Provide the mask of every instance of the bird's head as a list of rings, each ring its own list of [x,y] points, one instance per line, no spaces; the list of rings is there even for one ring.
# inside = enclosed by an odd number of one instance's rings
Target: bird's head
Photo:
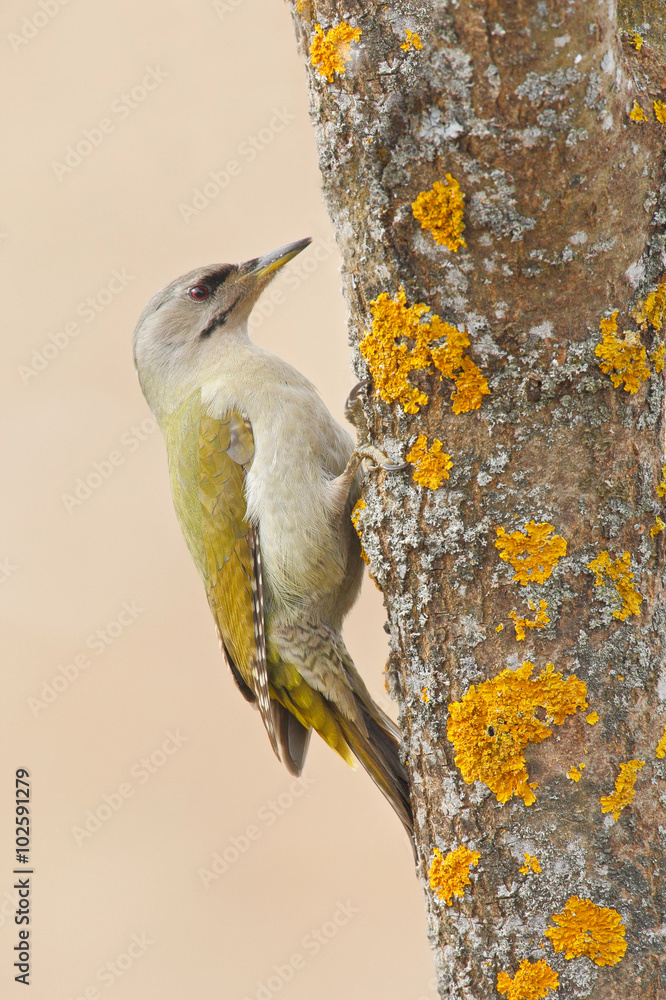
[[[247,338],[247,323],[250,313],[260,294],[278,270],[311,243],[309,237],[240,264],[218,264],[193,270],[173,281],[154,296],[143,311],[134,333],[134,358],[144,392],[148,395],[150,387],[164,383],[187,382],[189,376],[206,366],[207,359],[217,354],[234,339]]]

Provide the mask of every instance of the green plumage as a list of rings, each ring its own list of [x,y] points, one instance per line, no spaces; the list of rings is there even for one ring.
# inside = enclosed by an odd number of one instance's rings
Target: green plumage
[[[203,580],[222,644],[233,667],[250,693],[256,694],[253,667],[257,653],[253,608],[254,569],[248,538],[250,530],[244,493],[245,475],[255,453],[250,425],[235,410],[219,419],[210,416],[201,405],[201,393],[197,390],[171,416],[165,429],[174,504],[184,535]],[[270,618],[264,623],[267,637],[269,695],[295,717],[305,729],[312,728],[353,767],[355,762],[339,722],[337,708],[305,681],[294,664],[285,661],[271,637]]]

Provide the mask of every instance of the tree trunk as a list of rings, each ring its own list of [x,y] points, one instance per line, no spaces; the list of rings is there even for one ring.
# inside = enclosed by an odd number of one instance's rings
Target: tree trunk
[[[663,340],[666,333],[666,241],[664,18],[657,1],[630,0],[619,24],[613,1],[573,0],[386,0],[289,0],[308,76],[325,198],[338,232],[356,373],[371,381],[362,398],[373,442],[396,462],[411,458],[408,472],[370,471],[356,518],[372,573],[385,593],[393,643],[388,678],[399,704],[415,814],[417,845],[442,998],[666,998],[663,854],[666,837],[666,767],[657,752],[666,720],[663,494],[664,483]]]

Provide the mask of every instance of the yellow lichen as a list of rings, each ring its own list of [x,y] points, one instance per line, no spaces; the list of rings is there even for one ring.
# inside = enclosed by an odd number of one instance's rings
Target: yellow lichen
[[[653,108],[656,120],[662,124],[666,124],[666,104],[659,100],[653,100]]]
[[[515,572],[513,579],[524,585],[531,581],[541,583],[549,578],[559,559],[566,554],[567,542],[563,537],[556,535],[549,539],[548,535],[555,529],[547,522],[535,523],[533,519],[525,527],[524,531],[515,531],[507,534],[503,527],[495,529],[498,537],[494,543],[502,560],[509,561]]]
[[[465,356],[461,360],[462,372],[453,376],[457,386],[452,395],[452,407],[454,414],[465,413],[480,407],[483,395],[491,393],[487,381],[478,367],[469,357]],[[438,352],[432,352],[434,356]]]
[[[446,900],[447,905],[451,905],[453,896],[462,897],[464,893],[464,887],[471,883],[469,872],[472,865],[477,865],[480,858],[480,853],[469,849],[462,844],[444,857],[438,848],[434,848],[434,854],[429,871],[429,885],[435,891],[437,898]]]
[[[629,43],[639,52],[641,51],[643,43],[643,37],[638,33],[633,33]]]
[[[544,628],[550,622],[550,618],[546,615],[547,603],[545,600],[541,600],[539,610],[534,621],[517,616],[517,612],[513,611],[509,612],[509,617],[514,620],[517,641],[523,641],[526,635],[525,630],[527,628],[531,630]],[[532,611],[536,610],[534,602],[530,601],[529,604]]]
[[[661,759],[666,756],[666,727],[662,736],[656,748],[656,757]]]
[[[406,39],[400,46],[401,49],[407,51],[412,47],[417,50],[421,50],[423,46],[418,33],[412,32],[408,29],[405,29]]]
[[[408,377],[412,371],[428,369],[431,364],[436,366],[443,376],[452,380],[456,387],[452,396],[452,411],[457,414],[479,408],[484,394],[490,393],[487,382],[471,359],[464,356],[464,351],[470,344],[467,334],[433,314],[429,321],[420,321],[429,308],[421,302],[407,307],[404,289],[400,288],[394,300],[383,292],[371,304],[373,319],[372,329],[366,333],[359,350],[366,360],[380,396],[386,402],[400,401],[406,413],[415,414],[430,400],[428,396],[409,382]]]
[[[584,955],[600,966],[613,965],[619,962],[626,952],[625,929],[619,913],[612,908],[598,906],[590,900],[572,896],[568,901],[562,913],[554,914],[552,920],[559,926],[548,928],[545,932],[556,952],[565,951],[565,958],[570,960]]]
[[[600,800],[603,813],[612,812],[614,820],[618,820],[622,810],[633,801],[635,794],[635,785],[637,774],[645,765],[645,761],[637,760],[632,760],[620,765],[620,773],[615,782],[615,792],[609,796],[603,796]]]
[[[467,785],[478,779],[494,792],[499,802],[504,803],[515,795],[529,805],[535,801],[534,784],[528,784],[527,764],[523,752],[528,743],[539,743],[553,734],[549,724],[561,725],[565,718],[586,706],[586,685],[573,674],[565,679],[550,662],[534,680],[531,676],[535,666],[526,660],[518,670],[505,669],[497,677],[470,688],[460,701],[449,704],[448,738],[458,752],[455,761]],[[536,713],[545,709],[546,721],[542,721]]]
[[[582,770],[586,766],[584,762],[582,762],[576,767],[572,767],[570,771],[567,773],[567,777],[571,780],[575,782],[579,781],[582,774]]]
[[[624,622],[631,614],[640,616],[640,606],[643,599],[633,583],[634,574],[631,570],[631,559],[629,551],[625,551],[623,555],[613,560],[607,550],[603,550],[596,559],[587,564],[587,568],[595,573],[595,586],[605,586],[608,581],[614,584],[618,596],[622,603],[621,607],[613,611],[613,617]]]
[[[326,77],[329,82],[333,82],[334,74],[345,75],[345,63],[349,60],[351,43],[358,40],[362,34],[361,29],[351,26],[344,22],[336,27],[332,28],[325,34],[320,24],[315,25],[315,33],[312,40],[310,52],[312,64],[322,76]]]
[[[644,302],[638,304],[632,315],[636,322],[645,330],[648,322],[658,332],[662,330],[664,314],[666,310],[666,282],[662,282],[656,289],[647,296]]]
[[[363,548],[362,541],[362,532],[359,526],[359,520],[362,510],[366,508],[367,504],[363,498],[360,496],[351,513],[351,519],[357,534],[361,543],[361,555],[366,564],[369,564],[369,560]]]
[[[619,387],[624,381],[624,390],[630,393],[638,392],[641,382],[649,379],[651,373],[647,365],[647,354],[637,331],[624,331],[622,341],[617,335],[617,309],[609,317],[601,320],[600,327],[602,342],[595,347],[595,355],[602,359],[599,366],[602,372],[609,375],[614,387]]]
[[[435,181],[431,189],[420,193],[412,204],[413,213],[416,220],[420,222],[422,228],[432,233],[436,242],[447,246],[450,251],[456,252],[460,246],[467,247],[462,235],[465,226],[463,220],[464,196],[457,181],[447,172],[445,184],[440,181]]]
[[[512,980],[506,972],[499,972],[497,979],[497,988],[499,993],[506,996],[506,1000],[543,1000],[551,990],[556,991],[559,986],[558,974],[542,959],[533,963],[526,959],[520,963],[520,967]]]
[[[663,531],[666,525],[662,519],[658,516],[656,516],[655,524],[651,527],[650,531],[650,535],[652,538],[656,537],[659,533]]]
[[[658,375],[664,370],[664,358],[666,351],[666,346],[660,343],[652,352],[649,356],[655,367],[655,371]]]
[[[540,864],[536,856],[531,856],[527,853],[524,853],[525,863],[518,869],[522,874],[527,875],[531,872],[537,874],[541,873],[542,869]]]
[[[453,466],[450,456],[442,451],[442,443],[439,439],[435,439],[431,448],[427,448],[427,437],[421,434],[406,457],[407,461],[415,465],[415,471],[412,477],[415,483],[433,490],[437,489],[441,484],[443,480],[449,478],[449,471]]]
[[[421,690],[421,698],[423,702],[428,703],[430,699],[429,698],[427,687],[423,687]]]
[[[656,492],[659,497],[663,497],[666,496],[666,463],[662,467],[661,476],[662,476],[661,480],[657,486]]]
[[[599,720],[599,716],[597,712],[593,710],[586,718],[586,722],[590,725],[596,724]]]
[[[637,101],[634,101],[633,107],[629,114],[630,119],[635,122],[642,122],[647,121],[647,117],[644,111]]]
[[[499,633],[500,632],[504,630],[504,626],[501,622],[500,624],[496,626],[495,631]]]

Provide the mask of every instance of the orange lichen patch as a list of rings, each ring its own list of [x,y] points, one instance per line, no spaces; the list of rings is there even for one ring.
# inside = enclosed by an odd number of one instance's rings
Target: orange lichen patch
[[[362,33],[360,28],[353,27],[343,21],[336,27],[332,28],[325,34],[320,24],[315,25],[315,33],[310,48],[311,63],[329,82],[333,82],[334,74],[345,75],[345,63],[349,60],[351,43],[358,40]]]
[[[524,531],[514,531],[507,535],[504,527],[496,528],[497,537],[495,544],[502,560],[509,561],[515,572],[513,579],[524,585],[531,581],[541,583],[549,578],[559,559],[566,554],[567,542],[563,537],[556,535],[549,539],[548,535],[555,529],[547,522],[535,523],[533,519],[525,527]]]
[[[429,321],[420,321],[429,308],[421,302],[407,307],[404,289],[400,288],[394,300],[383,292],[371,304],[373,319],[372,328],[360,343],[360,351],[366,360],[380,396],[386,402],[400,401],[406,413],[415,414],[430,400],[428,396],[409,382],[408,377],[412,371],[428,369],[431,364],[435,365],[444,376],[454,381],[456,388],[452,396],[453,412],[457,414],[479,408],[483,394],[489,393],[487,382],[471,359],[464,356],[464,351],[470,344],[467,334],[433,315]]]
[[[643,122],[647,121],[647,117],[644,111],[637,101],[634,101],[633,106],[629,114],[630,119],[635,122]]]
[[[408,29],[405,29],[406,39],[401,45],[400,48],[405,51],[409,51],[412,47],[417,50],[421,50],[423,46],[418,33],[412,32]]]
[[[603,813],[612,812],[614,820],[618,820],[622,810],[633,801],[635,794],[635,785],[637,774],[645,765],[645,761],[637,760],[632,760],[620,765],[620,773],[615,782],[615,792],[609,796],[603,796],[600,800]]]
[[[455,761],[467,785],[478,779],[488,786],[496,795],[498,801],[503,804],[516,794],[529,806],[535,801],[535,783],[528,784],[527,764],[523,752],[528,743],[539,743],[553,734],[549,724],[561,725],[566,717],[575,714],[579,708],[586,708],[586,684],[573,675],[565,679],[549,662],[537,678],[531,679],[535,665],[526,660],[518,670],[505,669],[497,677],[470,688],[461,701],[449,704],[448,738],[458,752]],[[536,715],[540,709],[545,711],[547,721],[543,721]]]
[[[524,853],[525,863],[521,866],[519,870],[522,874],[527,875],[531,872],[537,874],[541,873],[542,869],[538,860],[535,856],[531,856],[527,853]]]
[[[499,633],[500,632],[504,630],[504,626],[501,622],[500,624],[496,626],[495,631]]]
[[[666,756],[666,727],[662,736],[656,748],[655,754],[657,758],[662,759]]]
[[[624,390],[630,393],[638,392],[641,382],[649,379],[651,373],[647,365],[647,354],[637,331],[624,331],[622,340],[617,335],[617,309],[609,317],[601,320],[600,327],[602,342],[595,347],[595,355],[602,359],[599,366],[602,372],[609,375],[614,387],[619,387],[624,381]]]
[[[542,959],[534,963],[527,960],[522,961],[513,979],[505,972],[499,972],[497,979],[497,990],[509,1000],[543,1000],[551,990],[556,991],[559,986],[558,974]]]
[[[565,951],[565,958],[569,959],[586,956],[600,966],[613,965],[619,962],[626,952],[625,929],[619,913],[612,908],[598,906],[590,900],[572,896],[568,901],[562,913],[554,914],[552,919],[558,926],[546,929],[545,934],[550,940],[556,952]]]
[[[429,697],[427,687],[423,687],[421,690],[421,697],[422,701],[426,703],[430,701]]]
[[[453,466],[450,456],[442,451],[442,443],[439,439],[435,439],[431,448],[427,448],[427,438],[421,434],[406,457],[407,461],[415,465],[413,479],[415,483],[433,490],[437,489],[441,484],[443,480],[449,478],[449,471]]]
[[[599,716],[597,712],[593,710],[586,718],[586,722],[590,725],[596,724],[599,720]]]
[[[631,569],[631,559],[629,551],[625,551],[623,555],[613,560],[607,550],[603,550],[596,559],[587,564],[587,568],[595,573],[595,586],[605,586],[608,581],[614,584],[622,606],[613,611],[613,617],[624,622],[631,614],[640,616],[640,606],[644,597],[637,591],[633,582],[634,575]]]
[[[658,496],[662,497],[666,496],[666,464],[662,466],[662,470],[661,474],[662,478],[657,487],[656,491]]]
[[[630,40],[630,44],[639,52],[641,51],[643,43],[643,39],[641,35],[634,32]]]
[[[655,290],[648,295],[643,303],[639,303],[632,315],[636,322],[645,330],[648,322],[657,332],[662,330],[664,314],[666,310],[666,282],[662,282]]]
[[[437,244],[444,245],[451,251],[456,252],[460,246],[467,247],[462,235],[465,226],[463,220],[464,196],[457,181],[448,172],[445,176],[446,184],[435,180],[431,189],[420,193],[412,204],[413,213],[416,220],[420,222],[422,228],[431,232]]]
[[[544,628],[550,622],[550,618],[546,615],[547,603],[545,600],[541,600],[539,610],[534,621],[524,618],[518,617],[517,612],[513,611],[509,612],[509,617],[514,620],[517,641],[523,641],[526,635],[525,630],[527,628],[531,630]],[[536,607],[533,601],[529,601],[530,610],[536,611]]]
[[[659,533],[663,531],[666,525],[662,519],[658,516],[656,516],[655,524],[651,527],[650,531],[650,535],[652,538],[656,537]]]
[[[463,357],[461,362],[462,372],[453,376],[457,386],[452,395],[452,407],[454,414],[465,413],[480,407],[483,395],[491,393],[487,381],[476,364],[468,357]],[[432,352],[434,357],[436,352]]]
[[[351,519],[357,534],[361,543],[361,555],[366,564],[369,564],[369,560],[363,548],[362,541],[362,533],[359,527],[359,520],[362,510],[367,507],[365,500],[360,496],[351,513]]]
[[[666,124],[666,104],[659,100],[654,100],[653,105],[654,114],[657,121],[662,124]]]
[[[438,848],[434,848],[434,854],[429,871],[429,885],[435,891],[437,898],[446,900],[447,905],[451,905],[453,896],[462,897],[464,893],[464,887],[472,882],[469,877],[470,867],[477,864],[480,858],[480,853],[469,849],[462,844],[444,857]]]
[[[582,769],[586,768],[585,762],[581,762],[577,767],[572,767],[570,771],[567,773],[567,777],[571,780],[575,782],[579,781],[582,774]]]

